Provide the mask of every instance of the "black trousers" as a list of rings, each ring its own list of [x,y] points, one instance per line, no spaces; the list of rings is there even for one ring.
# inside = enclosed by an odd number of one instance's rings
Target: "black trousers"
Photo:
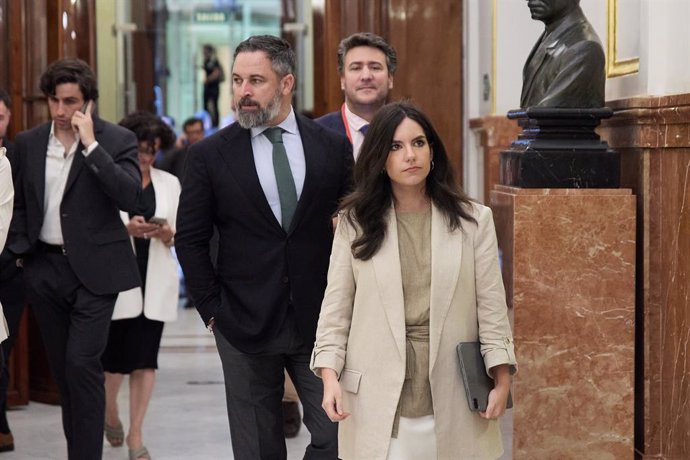
[[[204,109],[208,112],[211,118],[212,127],[218,128],[219,124],[219,110],[218,106],[219,94],[219,89],[217,86],[209,88],[204,87],[203,96],[204,105]]]
[[[279,335],[258,354],[246,354],[236,349],[216,330],[215,337],[224,372],[228,415],[234,457],[238,460],[285,460],[287,456],[283,427],[282,399],[284,391],[284,369],[286,369],[294,383],[304,410],[303,420],[311,435],[311,441],[306,450],[304,459],[337,460],[337,424],[330,421],[321,406],[323,394],[323,383],[308,367],[313,344],[304,344],[297,331],[293,320],[289,317]]]
[[[67,442],[68,458],[72,460],[96,460],[102,458],[105,409],[104,376],[100,358],[106,346],[109,327],[117,294],[96,295],[84,287],[71,269],[66,256],[50,253],[39,253],[25,260],[25,278],[31,304],[41,332],[51,370],[59,389],[61,399],[63,427]]]

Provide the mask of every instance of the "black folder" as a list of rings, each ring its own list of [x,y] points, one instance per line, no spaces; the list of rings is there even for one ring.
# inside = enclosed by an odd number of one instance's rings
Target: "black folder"
[[[462,342],[457,345],[457,352],[459,360],[461,373],[470,410],[474,412],[478,411],[483,412],[487,410],[489,392],[494,388],[494,380],[487,375],[484,360],[481,354],[479,342]],[[507,408],[512,408],[513,405],[512,396],[509,392],[507,404]]]

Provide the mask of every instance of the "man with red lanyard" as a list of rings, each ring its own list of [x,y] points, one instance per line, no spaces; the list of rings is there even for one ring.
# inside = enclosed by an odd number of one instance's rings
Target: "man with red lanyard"
[[[397,64],[396,51],[381,37],[371,33],[356,33],[340,41],[337,55],[341,84],[345,99],[340,110],[322,116],[314,121],[325,127],[346,136],[353,146],[353,155],[356,160],[370,122],[376,113],[387,101],[389,92],[393,87],[393,77]],[[286,437],[294,437],[298,434],[301,424],[301,417],[297,403],[299,399],[290,378],[286,373],[285,392],[283,402],[284,430]]]
[[[353,153],[356,160],[370,122],[378,110],[386,103],[389,92],[393,87],[393,79],[397,63],[396,51],[382,38],[372,33],[356,33],[340,41],[338,49],[338,66],[341,84],[345,99],[340,110],[324,115],[315,121],[321,125],[347,136],[353,146]]]

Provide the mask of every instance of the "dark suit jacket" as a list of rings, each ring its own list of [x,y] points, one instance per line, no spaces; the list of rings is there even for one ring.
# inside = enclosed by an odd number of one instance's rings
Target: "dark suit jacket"
[[[94,117],[94,132],[99,145],[87,158],[82,154],[83,146],[78,146],[68,177],[60,208],[62,232],[68,260],[74,272],[84,286],[96,294],[114,294],[140,285],[138,270],[128,234],[120,218],[118,209],[135,212],[141,188],[141,177],[138,164],[136,138],[132,132]],[[27,274],[30,260],[36,249],[44,215],[45,170],[47,146],[51,125],[50,121],[16,136],[16,154],[19,165],[14,211],[8,247],[12,253],[25,259]]]
[[[341,111],[335,111],[322,116],[316,119],[315,122],[344,136],[347,137],[346,129],[342,119]]]
[[[158,168],[174,175],[181,181],[183,179],[187,153],[188,153],[188,148],[186,146],[180,149],[174,149],[164,156],[156,166]]]
[[[272,212],[259,181],[254,162],[249,131],[235,123],[190,147],[178,210],[176,241],[177,253],[184,272],[190,294],[204,322],[215,317],[215,326],[233,346],[245,352],[257,352],[268,341],[276,336],[291,308],[301,335],[307,344],[313,344],[318,317],[325,287],[333,235],[332,217],[339,200],[351,188],[352,152],[348,140],[333,133],[302,116],[297,115],[297,122],[303,145],[306,163],[306,174],[302,193],[289,231],[285,232]],[[209,254],[209,244],[215,224],[220,235],[217,269],[213,267]]]
[[[523,84],[521,98],[521,107],[525,108],[530,106],[583,108],[592,107],[600,107],[604,106],[605,66],[605,56],[597,35],[579,7],[561,20],[550,33],[545,32],[532,50],[525,64],[523,72]]]

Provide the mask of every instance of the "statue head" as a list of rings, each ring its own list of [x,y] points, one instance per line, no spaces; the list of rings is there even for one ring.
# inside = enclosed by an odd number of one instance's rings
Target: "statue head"
[[[564,17],[579,6],[580,0],[527,0],[532,19],[541,21],[548,25]]]

